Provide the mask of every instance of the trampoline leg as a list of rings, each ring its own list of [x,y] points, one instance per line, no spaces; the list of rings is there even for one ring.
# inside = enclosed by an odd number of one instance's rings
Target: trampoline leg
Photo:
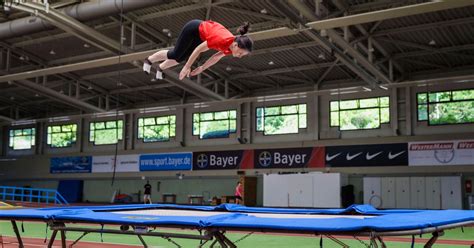
[[[71,248],[77,243],[85,236],[90,233],[88,232],[84,232],[81,236],[72,243],[69,247]]]
[[[145,241],[144,240],[141,235],[137,235],[139,239],[143,245],[144,248],[148,248],[148,247]]]
[[[67,247],[66,244],[66,232],[63,230],[59,231],[61,232],[61,240],[62,248],[66,248]]]
[[[16,222],[17,221],[11,220],[11,223],[13,227],[13,229],[17,238],[18,242],[20,248],[24,248],[24,247],[21,236],[18,229]],[[3,242],[2,245],[3,247]]]
[[[427,242],[424,246],[424,248],[431,248],[435,243],[437,241],[438,237],[444,235],[444,232],[440,231],[441,232],[436,232],[432,233],[432,236]]]
[[[55,240],[58,230],[54,230],[53,233],[52,233],[47,247],[50,248],[54,247],[53,246],[53,244]]]
[[[387,248],[387,247],[382,238],[383,237],[378,236],[377,238],[380,244],[381,244],[381,248]]]
[[[324,235],[328,238],[338,244],[342,247],[344,248],[348,248],[351,246],[349,246],[338,239],[330,235]]]

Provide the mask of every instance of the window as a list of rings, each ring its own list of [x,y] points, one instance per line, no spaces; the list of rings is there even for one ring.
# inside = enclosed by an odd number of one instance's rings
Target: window
[[[76,142],[77,134],[77,124],[67,124],[63,125],[60,125],[48,126],[47,131],[47,144],[54,148],[68,147],[72,146],[72,144]]]
[[[89,141],[97,145],[101,145],[116,144],[120,140],[122,140],[123,132],[123,120],[112,121],[90,122],[90,130]]]
[[[35,128],[25,128],[21,129],[14,129],[10,130],[9,137],[9,147],[14,150],[16,150],[31,149],[35,144]]]
[[[429,125],[455,124],[474,123],[474,89],[469,89],[465,90],[444,91],[436,92],[426,92],[417,94],[417,103],[418,121],[428,121]]]
[[[389,96],[385,97],[379,97],[362,99],[331,101],[330,104],[330,127],[339,127],[340,130],[351,130],[372,129],[379,128],[382,123],[390,123]]]
[[[145,142],[152,142],[169,141],[171,137],[175,137],[176,123],[176,115],[168,115],[170,116],[152,117],[146,117],[138,119],[138,139],[142,139],[144,143]]]
[[[213,112],[209,112],[193,113],[193,135],[197,136],[201,139],[218,138],[228,138],[230,133],[235,133],[236,131],[237,119],[236,121],[237,110],[228,110],[226,111]]]
[[[256,130],[266,135],[287,134],[298,133],[300,128],[307,128],[307,117],[306,104],[299,104],[295,105],[278,106],[266,107],[260,107],[256,109]]]

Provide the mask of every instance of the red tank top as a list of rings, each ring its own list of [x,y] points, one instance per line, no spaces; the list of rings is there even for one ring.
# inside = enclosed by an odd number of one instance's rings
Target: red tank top
[[[199,31],[201,40],[206,41],[209,49],[217,50],[223,52],[226,56],[232,53],[229,48],[235,39],[234,35],[222,25],[219,23],[211,21],[203,21],[199,27]]]

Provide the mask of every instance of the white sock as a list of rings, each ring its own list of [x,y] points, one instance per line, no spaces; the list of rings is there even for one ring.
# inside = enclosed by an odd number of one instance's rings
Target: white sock
[[[157,68],[156,75],[156,79],[161,80],[164,78],[164,75],[162,71],[158,69]]]
[[[146,62],[143,64],[143,70],[146,74],[150,74],[151,68],[151,64],[150,64]]]

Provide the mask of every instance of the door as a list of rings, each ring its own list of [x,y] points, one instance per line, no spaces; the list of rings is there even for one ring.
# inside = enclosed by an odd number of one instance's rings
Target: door
[[[409,177],[397,177],[396,180],[396,208],[410,208],[410,181]]]
[[[441,196],[442,202],[441,200],[442,209],[462,209],[461,185],[461,178],[459,177],[442,177],[441,180]]]
[[[410,180],[410,208],[417,209],[426,209],[426,193],[425,178],[423,177],[411,177]]]
[[[426,206],[424,206],[428,209],[441,209],[441,184],[440,177],[427,177],[425,178],[426,186],[425,192],[426,198],[425,196],[426,202]]]
[[[395,208],[396,206],[396,189],[395,184],[396,178],[392,177],[382,177],[381,182],[381,188],[382,208]]]
[[[379,177],[364,177],[363,181],[364,203],[365,204],[369,204],[377,208],[381,207],[382,202],[381,199],[381,178]]]

